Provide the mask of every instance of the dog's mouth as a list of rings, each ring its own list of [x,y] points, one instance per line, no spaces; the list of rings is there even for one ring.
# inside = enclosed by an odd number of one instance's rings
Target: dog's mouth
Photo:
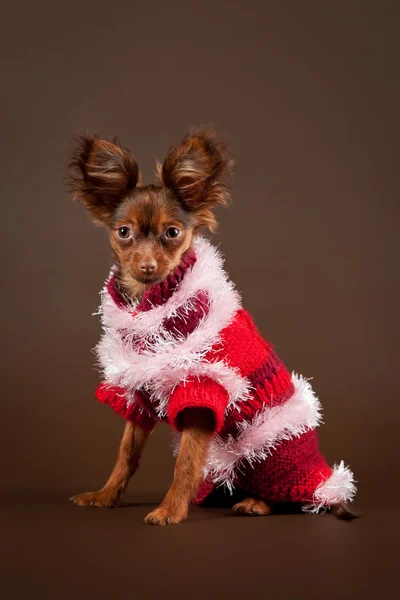
[[[153,285],[160,282],[162,280],[162,276],[144,276],[134,275],[134,277],[139,283],[147,285]]]

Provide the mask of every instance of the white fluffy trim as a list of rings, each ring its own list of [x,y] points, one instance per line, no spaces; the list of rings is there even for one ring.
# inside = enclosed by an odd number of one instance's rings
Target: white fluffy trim
[[[177,316],[177,311],[183,312],[191,308],[191,300],[200,290],[207,291],[213,310],[223,307],[218,316],[221,321],[220,325],[224,326],[223,320],[229,323],[231,313],[240,308],[240,299],[232,284],[228,279],[223,267],[223,259],[218,250],[209,243],[205,238],[196,237],[193,244],[196,252],[196,261],[192,268],[188,270],[178,288],[164,304],[154,307],[149,311],[138,313],[133,320],[131,313],[139,303],[128,300],[129,304],[123,307],[118,307],[113,300],[105,286],[101,292],[102,300],[99,312],[102,316],[102,321],[105,327],[109,327],[128,330],[132,334],[145,337],[152,336],[158,331],[162,332],[164,320]],[[116,267],[112,267],[109,279],[113,273]]]
[[[128,307],[116,307],[105,286],[102,292],[101,314],[104,333],[96,348],[96,352],[105,378],[109,384],[122,387],[131,399],[135,389],[147,389],[160,417],[165,415],[170,394],[175,386],[191,377],[209,376],[224,386],[229,395],[229,406],[249,397],[249,382],[240,376],[239,372],[222,361],[207,362],[205,356],[219,340],[219,334],[232,320],[240,305],[240,297],[227,277],[222,265],[222,258],[216,249],[204,238],[198,238],[194,241],[197,259],[192,268],[188,270],[179,287],[165,304],[136,315],[132,315],[133,304]],[[200,290],[207,292],[211,309],[200,321],[195,330],[186,337],[169,332],[161,325],[165,319],[176,315],[179,307],[184,308],[183,313],[191,310],[191,299]],[[139,353],[132,344],[132,337],[141,336],[145,346]]]
[[[243,422],[238,425],[239,433],[234,439],[231,435],[227,440],[217,436],[212,441],[209,450],[207,464],[203,474],[217,484],[226,486],[232,492],[236,475],[245,461],[249,464],[266,459],[280,442],[300,435],[311,429],[316,428],[321,422],[321,405],[310,384],[305,378],[293,373],[292,378],[295,390],[291,398],[281,405],[275,406],[267,406],[256,415],[251,422]],[[175,442],[175,454],[179,446],[178,438]]]
[[[356,492],[356,488],[352,471],[341,461],[339,465],[334,465],[332,475],[317,488],[314,494],[312,503],[303,507],[304,512],[318,513],[322,509],[326,509],[330,506],[342,502],[349,502],[353,501]]]

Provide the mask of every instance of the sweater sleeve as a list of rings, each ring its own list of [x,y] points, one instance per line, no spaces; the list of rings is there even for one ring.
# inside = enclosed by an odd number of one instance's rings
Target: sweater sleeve
[[[152,431],[156,423],[156,419],[144,408],[140,399],[140,393],[135,391],[135,401],[130,404],[128,404],[125,392],[122,388],[110,386],[104,382],[97,387],[95,395],[100,402],[104,404],[108,404],[114,411],[125,419],[134,423],[146,431]]]
[[[227,391],[217,382],[204,376],[203,378],[187,381],[178,385],[171,394],[168,405],[168,421],[173,428],[179,431],[182,431],[182,411],[187,408],[206,408],[212,411],[214,418],[214,432],[218,433],[221,429],[224,423],[224,415],[229,399]]]

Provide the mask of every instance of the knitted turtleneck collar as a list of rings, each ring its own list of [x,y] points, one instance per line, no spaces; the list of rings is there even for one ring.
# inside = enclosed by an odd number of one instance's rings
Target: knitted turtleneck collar
[[[161,282],[155,284],[148,289],[139,303],[135,307],[135,311],[147,311],[157,306],[164,305],[172,295],[177,287],[184,277],[188,269],[194,265],[197,259],[194,247],[191,247],[185,252],[179,265],[174,268]],[[121,307],[129,305],[129,301],[119,288],[117,281],[117,271],[114,271],[107,284],[107,289],[117,306]]]

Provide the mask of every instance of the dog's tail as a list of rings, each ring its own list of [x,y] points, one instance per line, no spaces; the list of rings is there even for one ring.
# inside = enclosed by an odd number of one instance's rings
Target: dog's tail
[[[356,514],[351,511],[346,504],[341,502],[333,505],[330,508],[330,512],[338,518],[342,520],[346,520],[350,521],[361,517],[363,515]]]

